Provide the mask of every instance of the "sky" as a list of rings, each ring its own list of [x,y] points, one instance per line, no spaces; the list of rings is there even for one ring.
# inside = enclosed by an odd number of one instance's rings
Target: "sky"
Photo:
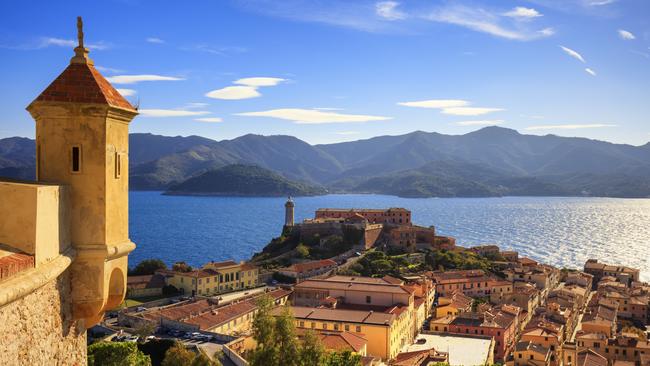
[[[24,108],[68,65],[76,42],[76,16],[83,16],[85,41],[98,70],[130,101],[139,107],[140,114],[131,124],[131,131],[168,135],[198,135],[222,141],[250,133],[266,135],[289,134],[314,144],[356,140],[381,135],[399,135],[417,130],[461,135],[494,124],[528,134],[577,136],[642,146],[650,140],[650,0],[491,0],[423,1],[263,0],[159,1],[129,0],[101,1],[23,1],[0,2],[0,138],[14,136],[34,137],[34,122]]]

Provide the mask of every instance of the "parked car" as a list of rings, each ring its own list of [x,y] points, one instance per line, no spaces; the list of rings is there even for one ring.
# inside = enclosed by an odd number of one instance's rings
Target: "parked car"
[[[147,308],[140,306],[136,308],[136,312],[142,312],[147,310]]]
[[[140,337],[133,335],[131,336],[126,337],[125,342],[134,342],[134,343],[138,341]]]

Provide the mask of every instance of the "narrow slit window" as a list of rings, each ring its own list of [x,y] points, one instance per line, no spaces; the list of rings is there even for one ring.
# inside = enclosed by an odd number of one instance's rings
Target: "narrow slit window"
[[[73,146],[72,149],[71,155],[72,165],[71,163],[72,172],[80,172],[81,170],[81,148],[78,146]]]
[[[36,151],[36,179],[39,180],[41,176],[41,145],[39,144],[37,144]]]
[[[121,154],[117,152],[115,154],[115,178],[120,178],[121,176],[121,165],[122,163],[121,158]]]

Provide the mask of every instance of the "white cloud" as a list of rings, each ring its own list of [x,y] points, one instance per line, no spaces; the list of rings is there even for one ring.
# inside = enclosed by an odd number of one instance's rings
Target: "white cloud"
[[[203,118],[198,118],[194,121],[207,122],[213,123],[222,122],[222,118],[216,117],[207,117]]]
[[[136,94],[136,91],[133,89],[119,88],[115,89],[123,96],[132,96]]]
[[[282,78],[268,77],[251,77],[247,78],[238,79],[232,83],[236,84],[253,87],[257,87],[274,86],[286,80]]]
[[[183,78],[157,75],[149,74],[145,74],[141,75],[118,75],[105,78],[110,82],[117,84],[132,84],[144,81],[171,81],[186,80]]]
[[[503,111],[503,109],[499,108],[491,108],[469,107],[454,107],[452,108],[444,108],[442,111],[443,114],[462,116],[475,116],[482,115],[494,112]]]
[[[599,6],[608,5],[614,3],[619,0],[586,0],[586,5],[589,6]]]
[[[209,105],[208,103],[196,102],[190,102],[192,103],[188,103],[181,109],[190,109],[203,108],[208,106]]]
[[[567,54],[572,57],[584,63],[586,62],[582,55],[575,51],[569,48],[560,45],[559,47]]]
[[[454,99],[431,99],[433,100],[428,100],[405,102],[399,102],[396,104],[403,106],[412,107],[427,108],[436,109],[458,107],[463,107],[469,105],[469,101]]]
[[[559,130],[576,129],[582,129],[599,128],[614,127],[618,126],[614,124],[566,124],[564,125],[540,125],[527,127],[526,130],[530,131],[545,130],[554,130],[561,129]]]
[[[204,96],[215,99],[232,100],[236,100],[254,98],[261,96],[256,87],[246,86],[230,86],[214,90],[207,93]]]
[[[312,109],[288,108],[283,109],[275,109],[266,111],[238,113],[235,115],[243,116],[268,117],[292,121],[299,124],[314,124],[337,123],[362,122],[388,120],[392,117],[365,115],[345,114],[333,112],[328,112]]]
[[[502,120],[473,120],[471,121],[464,121],[456,122],[457,125],[464,126],[488,126],[501,125],[505,122]]]
[[[141,109],[137,111],[140,113],[140,116],[147,117],[180,117],[197,116],[211,114],[207,111],[193,111],[178,109]]]
[[[498,37],[512,40],[527,41],[551,36],[554,32],[552,28],[547,28],[539,30],[531,29],[526,22],[521,22],[513,21],[512,17],[504,17],[503,14],[479,8],[474,8],[461,5],[452,5],[439,8],[424,16],[424,18],[433,21],[457,25],[476,31],[489,34]],[[510,22],[503,22],[507,18]]]
[[[597,75],[595,71],[590,68],[585,68],[585,72],[586,72],[591,75],[594,76],[596,76]]]
[[[216,99],[232,100],[247,99],[262,96],[257,89],[260,87],[274,86],[286,80],[282,78],[268,77],[250,77],[248,78],[242,78],[234,81],[233,83],[239,85],[230,86],[208,92],[205,96]]]
[[[380,1],[375,4],[375,11],[378,16],[384,19],[393,21],[394,20],[400,20],[406,18],[406,14],[398,10],[399,3],[395,1]]]
[[[636,38],[635,35],[628,31],[621,29],[620,29],[617,31],[620,38],[624,40],[633,40]]]
[[[65,39],[53,37],[42,37],[40,43],[36,48],[45,48],[51,46],[66,47],[75,48],[78,44],[77,40],[69,39]],[[103,42],[99,42],[97,43],[85,43],[84,46],[89,49],[96,50],[103,50],[109,48],[109,45]]]
[[[165,41],[159,38],[155,37],[148,37],[150,38],[146,38],[146,41],[150,43],[158,44],[162,44],[166,42]]]
[[[533,8],[529,8],[518,6],[502,15],[513,18],[525,20],[526,19],[530,19],[543,16],[543,15]]]

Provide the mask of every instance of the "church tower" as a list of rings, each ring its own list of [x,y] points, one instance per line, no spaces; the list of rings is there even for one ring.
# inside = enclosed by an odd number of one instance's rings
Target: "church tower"
[[[294,209],[295,205],[291,197],[287,197],[289,198],[285,204],[285,227],[292,227],[294,224]]]
[[[86,328],[101,320],[104,311],[114,308],[122,302],[125,294],[128,254],[136,247],[129,238],[128,225],[128,180],[129,122],[138,114],[133,106],[121,96],[95,68],[84,45],[82,22],[80,16],[77,20],[78,44],[68,67],[26,108],[36,121],[36,140],[37,178],[39,182],[65,185],[69,187],[70,210],[67,219],[70,224],[70,241],[76,253],[76,258],[71,266],[73,311],[74,319],[84,319]]]

